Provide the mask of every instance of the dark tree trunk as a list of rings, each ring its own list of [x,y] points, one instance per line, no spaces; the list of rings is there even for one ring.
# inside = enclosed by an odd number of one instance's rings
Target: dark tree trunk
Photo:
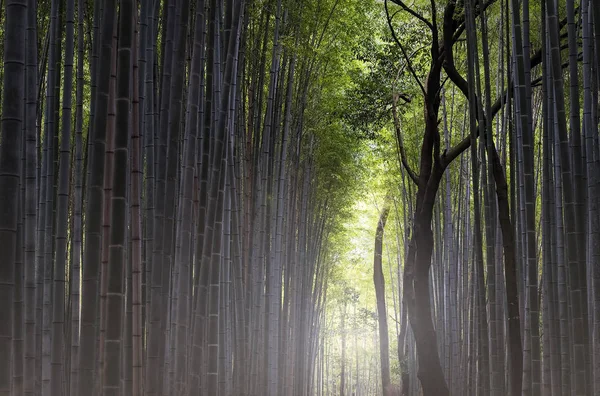
[[[374,254],[374,273],[373,277],[376,294],[379,330],[379,340],[381,368],[382,389],[386,389],[391,385],[390,372],[389,349],[389,335],[387,319],[387,313],[385,299],[385,282],[382,267],[382,254],[384,231],[387,219],[390,209],[389,199],[387,196],[384,205],[380,213],[378,224],[376,230]]]
[[[13,331],[15,281],[17,261],[17,226],[20,195],[21,161],[25,88],[25,31],[27,11],[27,2],[23,0],[7,0],[5,6],[6,16],[4,54],[4,70],[2,91],[2,143],[0,147],[0,206],[2,210],[0,216],[0,249],[3,253],[3,269],[0,274],[0,301],[4,301],[0,321],[0,349],[4,358],[0,360],[0,396],[11,396],[12,372]]]

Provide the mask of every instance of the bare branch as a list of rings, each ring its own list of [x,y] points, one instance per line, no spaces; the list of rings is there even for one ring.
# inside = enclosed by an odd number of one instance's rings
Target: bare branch
[[[465,29],[464,16],[463,18],[453,37],[453,42],[456,42],[464,30]],[[484,4],[483,9],[485,10],[490,6],[496,2],[498,0],[490,0]],[[474,12],[474,17],[476,18],[481,15],[481,11],[478,7]]]
[[[407,63],[407,66],[416,81],[419,85],[422,92],[424,96],[426,96],[426,92],[422,83],[418,77],[413,67],[409,57],[406,52],[406,51],[401,43],[398,38],[393,27],[389,12],[388,6],[387,4],[387,0],[385,0],[384,3],[388,25],[390,30],[392,34],[393,39],[400,48]],[[397,0],[391,0],[395,2]]]
[[[442,164],[445,166],[449,165],[453,160],[470,146],[470,137],[467,137],[455,146],[444,154],[442,158]],[[496,100],[491,108],[492,118],[496,115],[499,110],[501,109],[507,95],[507,90],[505,90]],[[541,50],[538,50],[531,58],[531,68],[540,64],[542,60],[541,55]],[[465,96],[468,96],[468,90],[461,87],[466,86],[466,83],[462,84],[459,80],[453,80]],[[541,79],[537,78],[531,81],[532,86],[539,83]],[[567,61],[561,65],[564,70],[568,65]],[[481,126],[478,125],[477,130],[477,136],[479,133]],[[456,73],[464,82],[464,78],[457,73]],[[477,102],[479,107],[481,104],[479,99]],[[510,81],[510,85],[512,85],[513,81]],[[565,45],[561,47],[567,47]],[[512,90],[512,87],[508,88]]]
[[[440,52],[439,46],[439,42],[437,20],[437,13],[436,4],[435,0],[430,0],[431,7],[432,21],[432,25],[431,29],[432,33],[432,41],[431,52],[432,62],[436,63],[438,60]]]
[[[394,94],[393,98],[392,109],[393,117],[394,121],[394,125],[400,158],[402,164],[406,170],[411,180],[417,185],[418,185],[419,176],[413,171],[408,162],[405,150],[404,148],[399,119],[396,106],[398,98],[398,94]]]
[[[471,142],[471,138],[472,137],[468,136],[460,142],[449,150],[445,151],[441,158],[441,164],[444,169],[457,157],[463,152],[470,147]],[[479,135],[479,128],[477,128],[477,135]]]
[[[401,0],[390,0],[394,3],[399,6],[404,10],[427,25],[433,32],[434,28],[431,22],[426,19],[426,18],[415,11],[409,7]]]

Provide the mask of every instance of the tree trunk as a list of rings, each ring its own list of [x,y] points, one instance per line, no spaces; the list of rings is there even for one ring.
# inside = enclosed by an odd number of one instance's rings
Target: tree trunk
[[[381,367],[382,390],[387,388],[391,385],[390,373],[389,350],[389,336],[385,298],[385,282],[382,267],[382,249],[385,226],[390,209],[389,199],[387,196],[380,214],[376,232],[374,254],[374,273],[373,277],[376,294],[379,329],[379,340]]]
[[[114,0],[105,0],[102,20],[100,56],[97,67],[97,85],[94,112],[94,122],[91,129],[92,148],[89,154],[89,166],[90,174],[86,193],[87,199],[85,211],[86,225],[83,264],[80,353],[79,360],[80,373],[79,396],[88,395],[95,385],[96,365],[96,346],[99,306],[98,302],[102,239],[102,217],[104,202],[104,172],[107,122],[108,118],[108,97],[112,59],[113,31],[115,15],[115,7]]]
[[[36,241],[37,199],[39,181],[36,174],[38,165],[38,152],[36,147],[37,137],[36,119],[37,103],[37,62],[37,2],[33,0],[27,0],[27,14],[26,51],[25,60],[26,74],[25,132],[26,136],[25,159],[25,198],[24,202],[25,220],[25,255],[24,259],[25,281],[25,327],[24,386],[24,395],[31,396],[36,392],[36,340],[35,336],[36,328],[36,267],[37,263],[36,252],[37,245]]]
[[[0,321],[0,349],[5,358],[0,360],[0,396],[11,396],[12,372],[13,332],[14,308],[14,295],[17,258],[17,222],[20,193],[21,160],[25,87],[25,31],[27,11],[27,2],[23,0],[7,0],[5,6],[6,16],[4,54],[4,64],[2,110],[2,143],[0,147],[0,206],[2,210],[0,217],[0,249],[3,253],[3,269],[0,275],[0,299],[4,304]]]

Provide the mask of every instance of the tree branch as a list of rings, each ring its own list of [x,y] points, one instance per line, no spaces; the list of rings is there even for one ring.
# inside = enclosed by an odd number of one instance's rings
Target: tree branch
[[[444,169],[457,157],[463,152],[470,147],[471,142],[471,138],[472,137],[468,136],[460,142],[449,150],[445,151],[441,159],[441,164]]]
[[[438,31],[437,20],[437,13],[436,4],[435,0],[430,0],[431,5],[432,23],[431,32],[432,30],[432,40],[431,53],[432,61],[435,65],[439,60],[439,56],[440,52],[439,43]]]
[[[456,42],[462,33],[465,29],[464,17],[464,13],[461,19],[460,24],[456,30],[456,31],[453,37],[453,42]],[[485,10],[490,6],[496,2],[498,0],[491,0],[484,4],[483,10],[484,9]],[[481,10],[479,8],[475,10],[474,11],[474,17],[476,18],[481,14]]]
[[[407,63],[409,70],[418,84],[424,96],[426,96],[426,92],[422,83],[418,77],[406,52],[406,51],[401,43],[398,38],[393,27],[391,17],[390,19],[389,11],[387,3],[388,0],[384,0],[384,7],[386,12],[387,22],[393,38],[396,43],[400,48]],[[395,2],[400,0],[390,0]]]
[[[460,142],[455,146],[446,152],[442,158],[443,162],[446,167],[453,160],[470,146],[470,137],[467,137]],[[499,96],[491,107],[492,119],[501,108],[504,101],[507,95],[508,90],[505,90],[502,95]],[[541,81],[541,77],[532,80],[531,85],[533,86],[537,84]],[[534,66],[533,62],[534,58],[532,56],[532,67],[538,65],[541,61],[541,56]],[[561,65],[562,69],[566,69],[570,63],[566,62]],[[478,125],[477,132],[479,134],[480,127]],[[464,91],[463,94],[466,95]],[[512,81],[509,83],[512,84]]]
[[[446,56],[446,61],[444,64],[444,68],[448,76],[461,91],[465,97],[469,97],[467,81],[460,75],[456,69],[451,56]],[[447,166],[459,155],[470,146],[470,137],[467,137],[442,155],[442,165]],[[502,105],[507,95],[508,89],[511,89],[513,82],[509,80],[509,86],[495,101],[491,108],[491,120],[502,107]],[[542,52],[539,48],[530,59],[530,69],[542,63]],[[561,21],[560,26],[561,30],[566,24],[566,18]],[[476,98],[477,106],[481,106],[479,98]],[[477,131],[478,136],[481,128],[478,124]],[[566,33],[560,36],[561,39],[567,37]],[[567,48],[567,44],[561,46],[561,49]],[[562,65],[564,69],[569,64],[567,63]],[[532,82],[533,85],[538,79],[534,79]]]
[[[434,28],[431,22],[421,15],[407,6],[402,0],[390,0],[394,3],[413,16],[421,21],[425,24],[426,24],[433,32]]]
[[[398,98],[398,94],[394,94],[393,98],[392,109],[393,116],[394,122],[394,126],[396,134],[396,138],[398,146],[398,150],[400,155],[400,161],[406,170],[411,180],[417,185],[418,185],[419,176],[413,171],[408,162],[402,139],[400,124],[396,106]]]

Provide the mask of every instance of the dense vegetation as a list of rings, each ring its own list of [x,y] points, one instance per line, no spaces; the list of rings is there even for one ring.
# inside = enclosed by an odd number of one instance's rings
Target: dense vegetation
[[[0,236],[0,396],[199,395],[265,395],[586,396],[600,393],[600,156],[598,100],[600,77],[600,8],[592,1],[469,0],[301,0],[3,0],[1,13]]]

